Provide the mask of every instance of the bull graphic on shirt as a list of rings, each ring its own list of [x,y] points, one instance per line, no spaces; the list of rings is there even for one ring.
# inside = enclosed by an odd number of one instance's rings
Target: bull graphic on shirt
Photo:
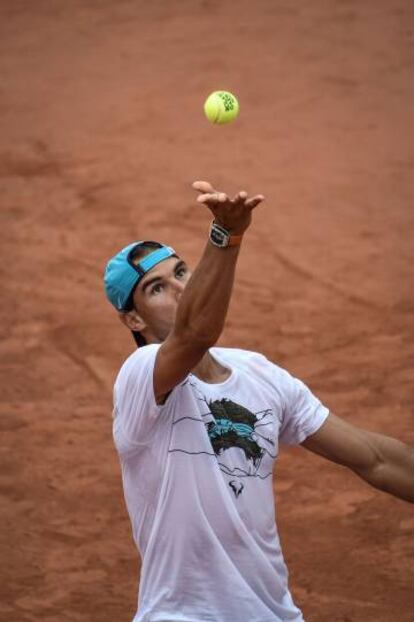
[[[232,489],[236,497],[236,498],[240,495],[244,488],[244,484],[235,480],[231,480],[229,483],[230,488]]]
[[[255,433],[254,427],[258,420],[256,416],[246,408],[228,399],[223,399],[209,402],[209,407],[215,421],[206,423],[207,430],[214,452],[218,456],[227,449],[234,447],[242,449],[247,460],[251,461],[254,467],[258,465],[263,455],[263,448],[260,447],[252,435]]]

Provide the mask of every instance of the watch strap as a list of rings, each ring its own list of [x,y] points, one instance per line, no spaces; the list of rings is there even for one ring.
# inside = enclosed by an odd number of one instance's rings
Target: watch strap
[[[241,244],[243,238],[243,234],[239,235],[230,235],[229,239],[228,246],[236,246]]]
[[[229,246],[235,246],[240,245],[244,234],[238,235],[231,235],[229,231],[219,224],[214,220],[213,220],[211,224],[210,231],[210,240],[212,243],[214,245],[221,248],[225,248]]]

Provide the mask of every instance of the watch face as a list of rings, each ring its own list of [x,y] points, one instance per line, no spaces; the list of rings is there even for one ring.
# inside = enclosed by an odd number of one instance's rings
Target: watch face
[[[217,226],[213,225],[211,229],[210,236],[211,242],[216,245],[222,247],[224,247],[228,245],[229,236]]]

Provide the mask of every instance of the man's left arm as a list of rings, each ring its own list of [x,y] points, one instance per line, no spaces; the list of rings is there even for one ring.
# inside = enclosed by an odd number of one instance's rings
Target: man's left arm
[[[307,438],[301,443],[305,448],[334,462],[349,468],[372,486],[405,500],[414,503],[414,448],[393,438],[359,428],[334,415],[330,414],[317,432]]]

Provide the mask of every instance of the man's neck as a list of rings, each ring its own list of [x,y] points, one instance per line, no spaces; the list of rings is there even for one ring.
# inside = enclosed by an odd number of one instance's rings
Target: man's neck
[[[212,356],[208,350],[197,365],[192,369],[192,373],[201,380],[207,383],[216,384],[224,382],[231,374],[230,370],[222,365],[215,359]],[[151,335],[144,335],[148,343],[161,343],[160,340]]]
[[[193,368],[192,373],[201,380],[207,383],[216,384],[224,382],[231,374],[230,370],[222,365],[215,359],[211,355],[208,350],[197,365]]]

